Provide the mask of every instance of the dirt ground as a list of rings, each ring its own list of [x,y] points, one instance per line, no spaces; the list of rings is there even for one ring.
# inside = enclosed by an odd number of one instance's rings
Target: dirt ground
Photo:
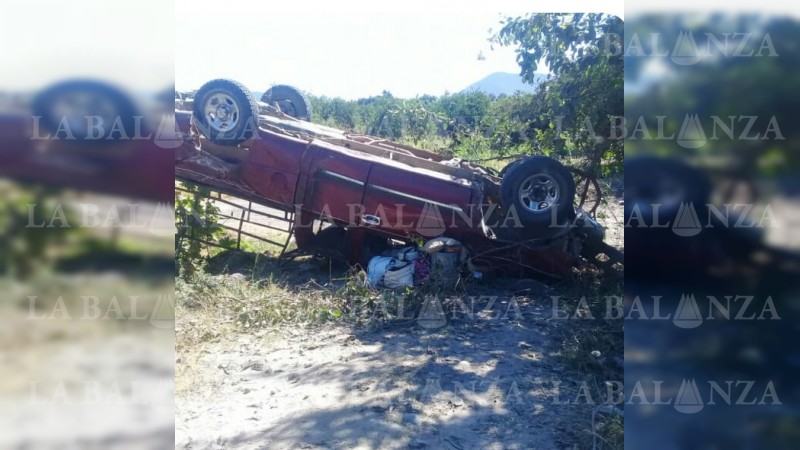
[[[0,303],[0,364],[7,368],[0,382],[0,449],[141,449],[164,448],[172,445],[174,434],[174,412],[173,325],[167,321],[153,324],[149,320],[156,309],[154,299],[161,295],[170,298],[171,282],[169,278],[155,285],[151,282],[135,282],[123,275],[116,274],[90,275],[46,275],[43,280],[25,285],[18,283],[0,283],[0,287],[6,296]],[[101,314],[109,318],[85,318],[86,311],[81,303],[80,295],[98,296]],[[147,319],[132,319],[130,296],[137,296],[137,316]],[[65,309],[55,308],[57,299],[63,299]],[[115,296],[117,309],[111,307],[110,296]]]
[[[559,357],[566,322],[555,317],[551,296],[559,292],[537,282],[520,294],[518,280],[488,280],[475,296],[460,301],[430,301],[403,316],[370,328],[343,324],[298,328],[261,329],[254,332],[220,333],[196,346],[178,348],[176,367],[176,448],[185,449],[519,449],[574,448],[575,442],[564,439],[577,429],[592,429],[585,419],[585,406],[572,401],[582,381],[581,375],[568,371]],[[621,205],[614,199],[598,217],[609,228],[607,241],[622,247]],[[208,325],[189,314],[176,316],[177,336]],[[614,361],[621,365],[622,348]]]

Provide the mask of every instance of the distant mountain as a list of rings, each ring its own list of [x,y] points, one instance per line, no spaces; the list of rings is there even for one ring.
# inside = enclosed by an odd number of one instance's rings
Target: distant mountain
[[[489,94],[496,95],[504,94],[511,95],[518,91],[527,92],[531,93],[535,91],[539,83],[547,79],[547,75],[539,73],[535,74],[535,84],[529,84],[524,82],[519,74],[509,73],[497,72],[489,75],[464,89],[462,92],[479,91]]]

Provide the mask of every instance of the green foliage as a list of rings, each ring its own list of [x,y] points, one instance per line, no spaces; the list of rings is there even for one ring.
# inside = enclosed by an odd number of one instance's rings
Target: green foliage
[[[729,43],[727,56],[711,44],[712,54],[685,71],[669,65],[665,76],[630,92],[625,101],[626,124],[630,138],[627,143],[629,154],[681,155],[717,172],[734,172],[737,179],[793,179],[800,168],[799,129],[793,126],[797,121],[798,82],[789,74],[797,72],[800,59],[800,27],[791,19],[742,15],[737,17],[712,16],[700,21],[690,15],[668,18],[655,15],[640,18],[633,29],[641,43],[641,53],[648,55],[661,50],[653,47],[648,33],[658,29],[662,47],[677,41],[680,34],[690,30],[697,36],[712,36]],[[694,148],[681,147],[674,139],[659,139],[656,116],[664,116],[663,136],[680,136],[681,127],[688,114],[696,114],[706,138],[701,146]],[[634,56],[628,57],[626,75],[632,83],[642,76],[642,63],[653,59]],[[637,120],[647,119],[648,138],[644,131],[635,131]],[[714,122],[714,117],[731,127],[730,136]],[[748,30],[747,35],[734,39],[731,29]],[[770,120],[777,126],[767,132]],[[699,41],[697,45],[705,47],[707,42]],[[734,55],[753,55],[746,58]]]
[[[176,191],[175,210],[175,220],[177,231],[175,242],[175,261],[177,274],[188,278],[192,277],[205,262],[207,256],[204,252],[204,246],[201,241],[212,242],[221,238],[223,229],[217,223],[218,209],[211,200],[207,197],[210,192],[209,188],[189,184],[181,186],[190,193]]]
[[[517,59],[524,79],[532,81],[539,64],[543,61],[552,72],[558,75],[569,75],[575,71],[584,71],[598,64],[610,64],[620,68],[624,66],[621,52],[611,50],[612,45],[623,32],[623,21],[615,16],[594,13],[588,14],[546,14],[536,13],[523,17],[509,18],[500,22],[503,26],[491,41],[505,46],[512,45],[517,46]]]
[[[9,182],[3,182],[0,186],[0,274],[8,274],[24,280],[32,276],[38,268],[49,266],[54,262],[54,247],[65,241],[68,235],[76,233],[79,229],[70,225],[77,222],[68,207],[64,206],[55,192],[39,186],[22,187]]]
[[[535,14],[503,20],[503,27],[489,40],[496,44],[516,46],[522,78],[533,83],[537,67],[544,62],[554,75],[540,84],[535,94],[518,93],[496,97],[482,92],[464,92],[437,97],[427,96],[400,100],[385,90],[381,95],[352,101],[326,97],[310,97],[317,121],[356,133],[368,134],[418,146],[446,155],[475,160],[517,154],[542,154],[583,161],[586,169],[598,175],[607,175],[620,170],[623,156],[623,138],[615,135],[617,119],[623,116],[623,56],[611,44],[621,39],[624,24],[618,18],[602,14]]]
[[[411,99],[399,99],[386,92],[380,96],[348,101],[339,98],[319,97],[309,97],[316,112],[315,121],[352,132],[366,134],[389,139],[423,148],[448,156],[454,155],[466,159],[482,159],[504,155],[530,152],[537,147],[533,142],[537,135],[529,132],[531,117],[535,100],[534,95],[519,93],[510,96],[502,95],[498,97],[480,92],[449,94],[440,97],[424,96]]]
[[[617,17],[604,14],[533,14],[523,17],[509,18],[501,22],[502,28],[491,38],[491,42],[506,46],[517,46],[517,59],[523,79],[532,80],[540,64],[545,63],[555,76],[539,86],[530,116],[531,131],[539,142],[550,144],[557,156],[585,157],[586,169],[607,174],[620,171],[623,158],[623,136],[614,135],[614,122],[624,114],[623,87],[624,63],[622,52],[612,44],[621,40],[623,33],[623,22]]]

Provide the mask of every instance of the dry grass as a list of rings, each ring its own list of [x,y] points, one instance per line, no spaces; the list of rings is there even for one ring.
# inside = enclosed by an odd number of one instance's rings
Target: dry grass
[[[608,405],[601,404],[608,398],[608,382],[622,382],[624,378],[624,367],[623,356],[624,342],[623,319],[606,319],[607,298],[623,296],[622,280],[604,279],[598,274],[585,273],[583,277],[561,290],[561,308],[576,320],[565,320],[566,326],[561,328],[555,338],[562,342],[559,356],[571,373],[586,382],[592,398],[599,404],[580,405],[578,424],[570,432],[579,448],[624,449],[624,418],[614,413],[608,414]],[[598,408],[607,409],[606,413],[596,414]],[[599,352],[599,356],[592,355],[594,351]],[[614,406],[622,410],[622,404]]]

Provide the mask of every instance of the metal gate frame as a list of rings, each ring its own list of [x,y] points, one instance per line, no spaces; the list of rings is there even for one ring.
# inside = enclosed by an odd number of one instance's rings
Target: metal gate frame
[[[185,237],[217,248],[241,250],[241,240],[243,235],[275,246],[281,249],[279,258],[283,258],[292,239],[294,233],[295,215],[294,211],[280,211],[284,214],[279,215],[253,209],[254,205],[275,209],[229,193],[225,193],[205,185],[188,182],[181,180],[181,183],[212,189],[208,195],[202,193],[190,191],[176,185],[174,190],[193,195],[198,195],[204,198],[229,205],[240,210],[239,216],[218,213],[217,217],[221,219],[228,219],[238,221],[238,227],[232,227],[220,222],[214,222],[213,224],[236,234],[236,248],[225,246],[190,235]],[[284,233],[287,238],[283,241],[277,241],[242,230],[245,223]],[[280,222],[286,225],[283,229],[276,226],[254,220],[253,214],[257,217],[262,217]],[[247,202],[247,206],[224,199],[223,194],[232,198]]]

